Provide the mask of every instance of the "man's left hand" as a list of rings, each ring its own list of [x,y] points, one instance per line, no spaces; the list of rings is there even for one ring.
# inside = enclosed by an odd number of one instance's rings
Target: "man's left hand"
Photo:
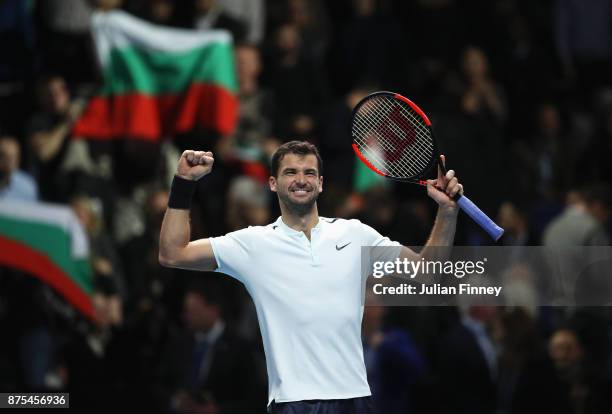
[[[463,194],[463,186],[459,182],[455,174],[454,170],[448,170],[445,175],[440,165],[445,166],[445,156],[441,154],[438,166],[438,177],[434,180],[427,180],[428,185],[427,186],[428,195],[437,202],[440,208],[450,212],[456,213],[458,209],[457,203],[452,199],[458,194]]]

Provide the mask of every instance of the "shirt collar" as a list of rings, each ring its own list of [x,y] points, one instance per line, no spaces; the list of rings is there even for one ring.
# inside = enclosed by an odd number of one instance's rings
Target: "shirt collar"
[[[278,227],[282,229],[285,233],[291,236],[298,236],[304,232],[297,230],[296,230],[290,227],[282,221],[282,216],[279,216],[275,223]],[[321,228],[322,222],[321,217],[319,217],[317,224],[313,227],[312,231],[315,231]]]

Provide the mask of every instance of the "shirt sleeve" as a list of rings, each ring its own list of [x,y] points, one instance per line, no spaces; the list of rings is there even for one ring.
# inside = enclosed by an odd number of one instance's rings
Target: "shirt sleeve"
[[[223,236],[209,238],[218,267],[214,271],[226,274],[244,283],[246,279],[246,272],[249,261],[250,263],[251,247],[250,238],[251,232],[249,228],[229,233]]]
[[[358,220],[353,220],[358,227],[362,238],[362,246],[393,247],[401,247],[402,245],[398,242],[390,240],[388,237],[381,235],[378,231],[371,227],[363,223]]]
[[[368,247],[364,252],[368,257],[366,258],[370,269],[374,261],[395,261],[400,256],[403,245],[398,242],[390,240],[388,237],[382,235],[376,230],[358,220],[354,220],[355,223],[361,237],[361,246]]]

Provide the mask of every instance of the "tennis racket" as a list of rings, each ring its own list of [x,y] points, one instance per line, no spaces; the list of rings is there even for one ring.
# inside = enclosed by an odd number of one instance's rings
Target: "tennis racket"
[[[374,172],[385,177],[404,182],[427,186],[426,178],[433,168],[439,166],[444,174],[446,174],[445,166],[438,162],[439,153],[429,119],[419,107],[407,98],[393,92],[376,92],[367,96],[358,103],[352,112],[351,132],[353,140],[352,146],[359,159]],[[469,199],[464,195],[457,194],[454,198],[460,208],[478,224],[496,241],[500,238],[504,230],[498,226]]]

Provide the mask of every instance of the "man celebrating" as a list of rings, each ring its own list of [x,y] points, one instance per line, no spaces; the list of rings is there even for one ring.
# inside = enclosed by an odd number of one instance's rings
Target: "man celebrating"
[[[428,246],[450,246],[454,237],[458,207],[451,197],[464,191],[451,169],[444,176],[439,169],[437,180],[429,180],[428,193],[439,205],[437,217],[429,240],[420,255],[386,238],[370,227],[356,220],[330,219],[319,217],[316,203],[318,196],[323,190],[322,161],[316,147],[308,142],[291,141],[280,146],[273,156],[271,166],[270,189],[277,193],[282,215],[272,224],[239,230],[220,237],[190,241],[189,209],[196,182],[211,171],[214,160],[212,152],[186,151],[182,154],[173,183],[168,206],[161,229],[159,259],[164,266],[195,270],[214,270],[230,275],[244,284],[255,303],[265,351],[269,383],[269,402],[272,413],[290,414],[313,413],[371,413],[370,391],[366,376],[361,339],[362,304],[361,246],[395,247],[401,250],[400,258],[415,260],[428,256]]]

